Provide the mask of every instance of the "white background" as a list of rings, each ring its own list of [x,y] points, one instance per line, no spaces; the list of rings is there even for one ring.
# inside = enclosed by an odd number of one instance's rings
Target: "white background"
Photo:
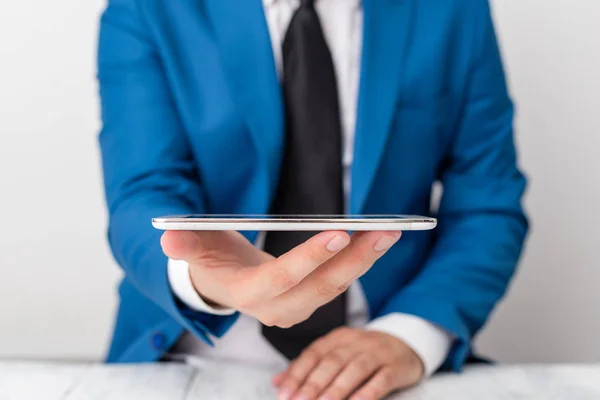
[[[120,274],[105,244],[105,216],[96,137],[99,128],[95,76],[95,48],[98,15],[104,0],[18,1],[2,2],[0,10],[0,357],[100,359],[105,352],[116,304],[116,283]],[[505,302],[500,306],[479,340],[479,350],[503,361],[600,361],[600,271],[596,256],[600,250],[600,236],[597,232],[600,188],[600,0],[495,0],[496,18],[514,96],[519,104],[518,135],[522,165],[532,180],[526,202],[533,228],[519,273]]]

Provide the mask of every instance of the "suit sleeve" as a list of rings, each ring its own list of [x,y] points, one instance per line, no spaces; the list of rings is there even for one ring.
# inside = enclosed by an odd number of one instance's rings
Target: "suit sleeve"
[[[237,315],[217,316],[188,309],[174,297],[168,282],[167,259],[160,247],[161,232],[152,227],[151,218],[164,215],[199,213],[204,212],[203,192],[182,123],[179,118],[158,56],[137,11],[134,0],[111,0],[101,20],[98,62],[98,74],[103,128],[99,136],[103,165],[105,189],[109,211],[109,241],[114,256],[136,289],[159,306],[188,330],[209,341],[207,334],[221,336],[233,323]]]
[[[470,352],[470,341],[485,322],[495,305],[504,294],[518,262],[528,227],[520,202],[527,182],[517,166],[512,126],[513,120],[513,107],[507,91],[501,59],[487,1],[485,11],[478,16],[480,26],[474,59],[459,123],[446,158],[439,175],[443,190],[434,245],[420,273],[400,292],[389,301],[381,314],[399,312],[416,315],[446,330],[456,338],[443,367],[459,370]]]

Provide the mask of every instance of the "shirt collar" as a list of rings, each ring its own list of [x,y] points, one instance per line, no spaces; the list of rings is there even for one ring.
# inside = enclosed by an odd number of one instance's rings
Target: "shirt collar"
[[[275,5],[281,2],[286,2],[299,1],[297,0],[262,0],[264,8],[265,7],[270,7]],[[358,6],[362,5],[362,0],[340,0],[354,3],[354,5],[358,7]],[[325,0],[318,0],[321,1],[327,1]]]

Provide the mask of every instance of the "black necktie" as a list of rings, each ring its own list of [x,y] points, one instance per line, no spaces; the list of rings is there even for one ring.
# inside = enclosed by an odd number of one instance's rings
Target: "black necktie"
[[[272,209],[272,214],[343,214],[343,204],[341,132],[337,87],[333,62],[313,2],[304,0],[292,18],[283,45],[283,65],[284,73],[283,86],[286,115],[286,127],[285,148],[279,183]],[[288,329],[263,326],[263,336],[288,359],[296,358],[302,350],[315,340],[345,323],[346,311],[345,294],[321,307],[307,320]],[[316,232],[272,232],[266,236],[265,251],[277,257],[302,243]]]

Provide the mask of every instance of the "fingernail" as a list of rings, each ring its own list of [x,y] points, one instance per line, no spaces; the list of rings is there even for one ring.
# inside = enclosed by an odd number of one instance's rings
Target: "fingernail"
[[[279,391],[277,400],[289,400],[291,396],[292,392],[288,389],[283,389]]]
[[[396,236],[384,235],[375,243],[374,250],[379,252],[387,250],[393,246],[398,240],[400,236]]]
[[[330,240],[326,246],[327,250],[331,252],[337,252],[341,250],[349,244],[350,240],[348,237],[340,236],[335,236]]]
[[[282,381],[282,378],[281,378],[276,377],[272,378],[272,385],[276,387],[277,388],[281,385]]]
[[[282,382],[285,375],[285,371],[283,371],[273,376],[272,381],[274,385],[279,386]]]

